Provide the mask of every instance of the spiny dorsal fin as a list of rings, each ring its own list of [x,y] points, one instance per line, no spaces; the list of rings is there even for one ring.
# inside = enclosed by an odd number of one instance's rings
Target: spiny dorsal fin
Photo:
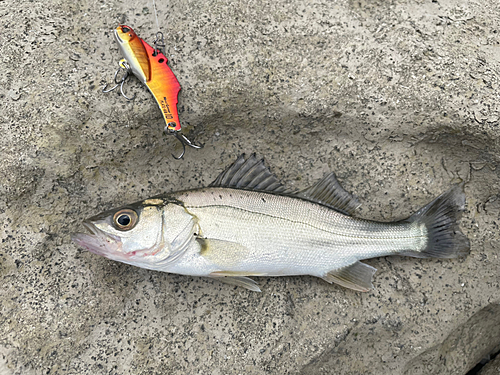
[[[210,187],[223,187],[263,191],[277,193],[286,193],[286,189],[270,171],[264,164],[264,159],[258,160],[255,154],[253,154],[247,159],[245,159],[245,154],[241,154],[235,162],[217,177],[215,181],[210,184]]]
[[[332,208],[346,214],[351,215],[360,205],[359,201],[344,189],[337,180],[334,173],[330,173],[316,184],[294,195]]]
[[[365,292],[373,288],[372,281],[372,275],[376,272],[376,268],[370,266],[361,262],[357,261],[355,263],[337,270],[333,270],[325,274],[322,278],[329,283],[336,283],[342,286],[358,291]]]
[[[351,215],[360,204],[353,196],[343,189],[333,173],[331,173],[314,185],[302,191],[295,193],[288,189],[286,189],[264,164],[264,159],[258,160],[253,153],[247,160],[244,153],[238,157],[236,161],[217,177],[216,180],[209,185],[211,187],[223,187],[261,191],[283,194],[292,195],[317,203],[327,206],[345,214]]]

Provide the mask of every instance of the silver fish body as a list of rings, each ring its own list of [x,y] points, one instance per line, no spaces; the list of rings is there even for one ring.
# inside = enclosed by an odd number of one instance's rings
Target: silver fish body
[[[306,274],[320,276],[331,270],[340,268],[357,260],[395,254],[410,249],[424,249],[427,242],[427,231],[424,225],[413,223],[397,223],[386,224],[353,218],[321,205],[302,199],[259,192],[220,188],[208,188],[195,191],[188,191],[175,195],[189,213],[196,217],[202,238],[206,238],[207,245],[208,249],[197,251],[198,256],[211,260],[204,265],[212,272],[226,270],[236,272],[245,272],[273,276],[296,275]],[[192,270],[181,268],[190,266],[186,264],[177,264],[174,273],[192,274]],[[211,240],[222,241],[212,249]]]
[[[120,209],[105,213],[89,220],[86,224],[93,234],[75,234],[74,241],[84,247],[112,259],[150,269],[188,275],[216,277],[223,281],[253,290],[260,290],[248,276],[312,275],[360,291],[366,291],[372,287],[371,280],[375,269],[359,261],[364,259],[392,255],[450,258],[466,254],[469,248],[469,241],[458,229],[456,217],[464,207],[465,198],[461,187],[457,185],[433,201],[406,220],[390,223],[375,222],[349,216],[358,204],[338,183],[332,173],[311,188],[297,193],[288,192],[261,162],[252,156],[247,159],[241,157],[208,188],[179,192],[157,197]],[[110,229],[114,223],[110,218],[128,211],[137,213],[137,222],[132,229],[119,232]],[[124,240],[119,233],[128,236]]]

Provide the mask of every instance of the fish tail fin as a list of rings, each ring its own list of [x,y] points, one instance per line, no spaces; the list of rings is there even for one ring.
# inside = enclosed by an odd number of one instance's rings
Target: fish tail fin
[[[421,258],[454,258],[468,255],[470,248],[470,244],[468,238],[459,230],[458,220],[465,208],[465,203],[464,182],[454,186],[446,192],[439,196],[407,219],[410,222],[416,222],[425,224],[428,235],[427,245],[423,250],[417,251],[406,251],[401,254]]]

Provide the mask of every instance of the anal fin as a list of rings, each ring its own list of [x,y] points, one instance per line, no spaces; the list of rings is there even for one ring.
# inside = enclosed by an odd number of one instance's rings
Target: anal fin
[[[322,277],[326,282],[340,284],[338,285],[358,291],[365,292],[373,288],[372,281],[372,275],[376,272],[376,268],[370,266],[361,262],[357,261],[356,262],[348,266],[336,270],[330,271]]]
[[[241,276],[209,276],[212,278],[224,283],[231,285],[242,287],[249,290],[257,292],[261,292],[261,290],[258,285],[255,281],[247,277]]]

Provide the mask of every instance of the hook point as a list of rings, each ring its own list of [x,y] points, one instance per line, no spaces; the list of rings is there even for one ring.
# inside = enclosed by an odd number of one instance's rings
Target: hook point
[[[173,153],[172,156],[177,160],[178,160],[182,159],[185,154],[186,150],[186,146],[188,146],[192,148],[199,149],[203,148],[203,145],[199,145],[192,142],[184,135],[178,131],[177,131],[166,126],[164,130],[166,134],[174,135],[177,139],[182,144],[183,150],[180,156],[176,157]]]

